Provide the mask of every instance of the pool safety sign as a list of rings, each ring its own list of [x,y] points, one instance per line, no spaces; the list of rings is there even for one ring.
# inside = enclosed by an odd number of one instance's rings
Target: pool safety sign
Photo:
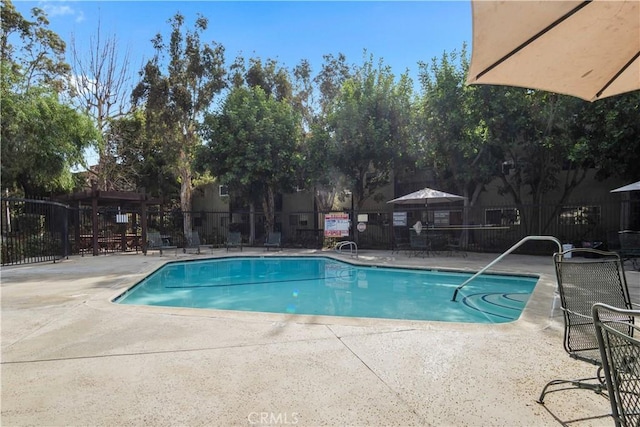
[[[349,235],[350,222],[348,213],[331,213],[325,214],[324,235],[326,237],[343,237]]]
[[[407,212],[393,212],[393,225],[396,226],[407,226]]]

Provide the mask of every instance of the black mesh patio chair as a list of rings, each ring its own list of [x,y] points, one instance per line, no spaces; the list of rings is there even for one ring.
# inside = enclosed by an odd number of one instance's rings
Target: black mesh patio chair
[[[640,426],[640,341],[633,336],[638,336],[635,319],[640,315],[640,310],[629,310],[616,308],[605,304],[594,304],[592,313],[602,361],[608,395],[611,403],[612,415],[616,426]]]
[[[148,250],[159,250],[160,256],[162,256],[164,251],[172,249],[175,250],[175,254],[177,257],[177,245],[172,245],[168,239],[168,237],[162,237],[159,232],[148,231],[147,238],[148,242],[147,247]]]
[[[184,254],[188,252],[193,251],[198,254],[201,254],[202,247],[209,248],[213,252],[213,245],[203,244],[200,239],[198,231],[193,230],[188,234],[186,236],[186,244],[183,250]]]
[[[268,232],[267,238],[264,244],[264,246],[267,251],[271,248],[276,248],[281,249],[281,246],[282,236],[281,232]]]
[[[409,239],[409,256],[413,255],[417,256],[422,255],[423,257],[428,255],[430,250],[430,245],[429,241],[425,232],[418,234],[415,230],[411,229]]]
[[[632,308],[622,262],[616,253],[584,248],[578,248],[554,254],[557,283],[564,320],[564,348],[570,357],[598,366],[596,377],[579,379],[555,379],[546,384],[537,402],[543,404],[546,393],[575,388],[588,389],[600,394],[605,392],[606,388],[602,371],[602,363],[592,315],[592,306],[596,303],[603,303],[619,308],[628,309]]]
[[[243,249],[242,237],[240,232],[229,232],[229,233],[226,244],[226,248],[227,252],[228,252],[230,248],[234,248],[232,247],[239,248],[241,252]]]

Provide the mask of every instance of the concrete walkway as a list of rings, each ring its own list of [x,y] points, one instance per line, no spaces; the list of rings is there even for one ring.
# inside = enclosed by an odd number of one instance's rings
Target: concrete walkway
[[[595,368],[568,358],[562,347],[562,325],[559,313],[551,314],[555,281],[551,257],[509,256],[492,270],[538,274],[542,277],[520,321],[498,325],[441,323],[285,315],[118,305],[109,300],[173,257],[156,255],[126,254],[72,258],[59,263],[1,268],[2,312],[2,425],[199,426],[263,425],[336,426],[544,426],[586,417],[607,415],[609,401],[589,391],[581,390],[548,394],[545,407],[534,402],[546,382],[555,378],[576,378],[593,376]],[[490,254],[471,254],[467,257],[408,258],[403,255],[372,251],[360,253],[359,262],[380,264],[478,270],[496,257]],[[637,296],[640,285],[640,272],[628,272],[629,283]],[[612,419],[602,418],[578,422],[572,425],[613,425]],[[244,254],[275,255],[261,250],[244,250]],[[178,258],[206,257],[180,254]],[[222,249],[212,256],[227,255]]]

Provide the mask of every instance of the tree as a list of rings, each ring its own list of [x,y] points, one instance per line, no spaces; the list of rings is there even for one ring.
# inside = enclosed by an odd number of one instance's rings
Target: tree
[[[201,143],[198,133],[198,121],[210,107],[214,98],[225,86],[224,51],[223,46],[216,44],[201,43],[200,35],[207,29],[208,20],[201,16],[197,17],[194,31],[184,31],[184,17],[178,13],[169,22],[172,29],[169,42],[165,43],[163,37],[159,34],[152,40],[156,52],[154,58],[147,63],[142,72],[142,80],[133,91],[134,104],[144,103],[146,129],[147,137],[157,138],[169,162],[166,166],[169,171],[174,174],[180,184],[180,198],[181,208],[184,215],[184,234],[191,232],[191,212],[193,163],[195,154]],[[168,54],[168,63],[163,63],[163,54]]]
[[[27,20],[17,11],[10,0],[1,0],[0,4],[2,27],[0,34],[0,57],[3,63],[9,68],[3,69],[3,74],[10,71],[22,77],[13,82],[21,85],[20,91],[25,91],[36,85],[43,85],[51,88],[59,93],[67,89],[70,67],[65,61],[64,57],[66,48],[64,41],[54,32],[48,28],[49,22],[45,12],[39,8],[32,8],[32,21]]]
[[[336,56],[329,54],[323,56],[324,61],[320,73],[314,78],[314,82],[318,85],[320,96],[319,104],[320,110],[319,112],[322,117],[326,117],[330,112],[331,107],[340,94],[343,83],[352,77],[355,71],[352,66],[347,64],[345,55],[341,53]]]
[[[115,149],[113,140],[109,139],[109,128],[111,121],[124,116],[129,111],[128,98],[131,92],[129,69],[129,55],[127,50],[121,50],[115,36],[105,37],[102,31],[101,22],[98,22],[95,35],[90,37],[86,57],[81,51],[75,37],[72,38],[73,80],[76,95],[74,99],[81,110],[86,111],[93,119],[102,137],[102,142],[99,147],[99,156],[97,168],[89,169],[89,173],[95,174],[98,188],[105,190],[133,190],[130,186],[118,187],[127,180],[125,176],[128,172],[118,164],[112,154]]]
[[[126,189],[132,191],[142,188],[150,194],[178,194],[180,187],[167,166],[170,161],[166,156],[158,139],[147,136],[146,131],[145,115],[143,111],[138,110],[127,115],[111,120],[108,128],[106,137],[110,142],[107,155],[118,168],[118,173],[111,176],[110,180],[115,188]]]
[[[495,174],[501,183],[498,192],[509,197],[519,208],[522,225],[526,234],[542,234],[557,216],[558,211],[551,212],[546,218],[541,218],[538,210],[527,211],[524,207],[528,203],[554,205],[557,209],[585,179],[593,164],[586,151],[581,151],[570,131],[570,126],[578,104],[585,102],[571,97],[541,91],[498,86],[481,88],[481,108],[487,127],[487,133],[492,155],[496,165],[506,165],[505,169],[496,167]],[[548,199],[551,192],[557,194],[553,200]]]
[[[2,187],[9,190],[19,189],[27,196],[44,196],[51,192],[72,190],[73,186],[70,168],[81,163],[83,150],[97,142],[97,134],[90,120],[86,117],[60,101],[60,95],[65,90],[68,77],[69,65],[64,62],[65,43],[54,32],[47,28],[48,22],[43,11],[37,8],[32,9],[33,21],[29,21],[16,11],[11,2],[2,0],[2,32],[0,36],[0,77],[2,157]]]
[[[250,58],[247,65],[245,60],[242,56],[238,56],[230,67],[230,84],[232,88],[249,87],[259,87],[269,96],[274,98],[279,101],[284,100],[288,102],[292,102],[292,87],[288,70],[273,59],[268,59],[264,62],[259,58]]]
[[[295,110],[300,114],[303,134],[301,143],[302,165],[297,171],[298,186],[313,191],[316,207],[322,211],[330,211],[333,207],[336,195],[340,193],[345,186],[344,180],[335,166],[335,159],[337,155],[335,145],[331,143],[330,132],[327,120],[329,109],[339,92],[339,88],[350,75],[350,69],[346,62],[345,56],[341,54],[337,57],[330,55],[325,55],[320,73],[313,77],[310,63],[306,60],[302,60],[293,70],[293,86],[292,103]]]
[[[407,151],[410,142],[408,130],[411,119],[412,87],[410,79],[404,74],[397,83],[389,67],[384,65],[381,59],[376,68],[371,57],[357,70],[354,75],[343,83],[340,92],[332,106],[328,121],[329,129],[336,152],[335,164],[338,170],[346,176],[351,187],[356,206],[360,208],[369,197],[378,197],[376,191],[388,183],[395,164]]]
[[[1,131],[2,166],[1,171],[3,187],[10,190],[18,187],[25,196],[44,196],[53,192],[66,192],[75,188],[70,169],[81,162],[85,148],[94,143],[98,136],[90,118],[59,102],[57,94],[50,88],[32,87],[22,94],[3,90],[0,109],[3,120]]]
[[[633,92],[603,99],[593,103],[579,102],[575,113],[572,117],[571,131],[577,142],[577,151],[581,153],[585,152],[591,158],[598,169],[596,178],[604,178],[615,176],[626,179],[630,182],[640,180],[640,133],[640,91]]]
[[[205,117],[203,134],[208,147],[206,151],[207,163],[213,175],[217,176],[234,191],[243,194],[250,202],[261,202],[266,218],[266,231],[273,231],[275,216],[275,194],[280,191],[284,192],[294,190],[296,170],[300,163],[298,144],[300,139],[300,119],[286,100],[278,100],[268,94],[259,86],[235,88],[230,92],[219,113],[210,114]]]
[[[433,58],[430,64],[421,63],[419,72],[422,91],[422,95],[418,111],[417,131],[421,142],[418,150],[421,154],[420,166],[432,168],[437,179],[450,191],[460,193],[466,197],[465,204],[473,206],[484,187],[495,175],[495,161],[490,155],[486,139],[486,127],[481,117],[477,99],[478,87],[465,85],[468,66],[467,50],[463,45],[462,52],[443,53],[441,59]]]

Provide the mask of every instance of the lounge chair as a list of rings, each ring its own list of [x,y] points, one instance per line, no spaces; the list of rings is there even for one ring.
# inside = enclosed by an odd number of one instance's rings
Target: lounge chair
[[[185,253],[191,250],[195,250],[197,254],[201,254],[201,248],[204,247],[211,249],[213,252],[213,245],[202,244],[200,240],[198,231],[191,231],[191,234],[186,236],[186,245],[184,249]]]
[[[611,406],[613,418],[616,426],[640,426],[640,341],[633,337],[639,332],[636,320],[640,315],[640,310],[626,310],[599,303],[593,306],[592,313],[602,361],[607,391]]]
[[[264,244],[265,247],[267,251],[271,248],[281,248],[281,232],[269,232],[267,236],[267,238]]]
[[[596,377],[576,380],[559,379],[553,380],[546,384],[541,393],[537,403],[544,404],[545,395],[552,392],[575,388],[588,389],[600,394],[604,392],[606,387],[602,372],[602,361],[593,321],[592,306],[596,303],[603,303],[625,309],[632,308],[621,258],[615,252],[606,252],[593,249],[577,248],[554,254],[558,290],[564,319],[564,349],[572,358],[598,366]]]
[[[176,257],[177,255],[177,246],[166,243],[161,236],[159,232],[147,232],[147,249],[155,250],[159,250],[160,256],[162,256],[164,250],[168,250],[171,249],[175,250]]]
[[[241,252],[243,250],[242,237],[240,232],[229,232],[229,233],[226,245],[226,249],[227,251],[231,248],[235,247],[240,249]]]

